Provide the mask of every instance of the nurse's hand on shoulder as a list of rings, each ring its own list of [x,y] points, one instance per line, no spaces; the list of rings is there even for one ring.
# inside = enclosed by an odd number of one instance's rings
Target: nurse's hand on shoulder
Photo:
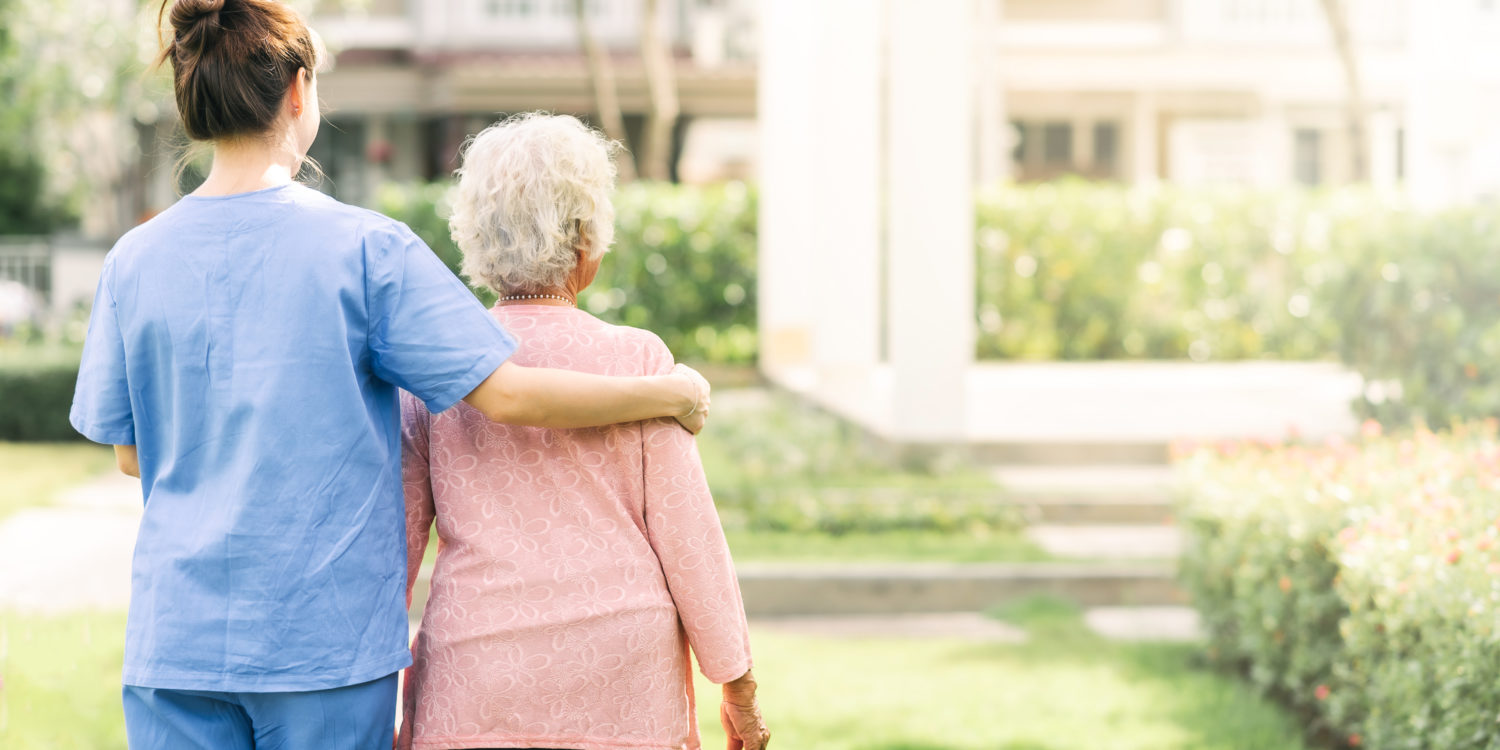
[[[697,371],[692,368],[682,364],[676,364],[673,369],[672,374],[686,377],[692,386],[697,397],[692,410],[681,416],[676,417],[677,421],[686,429],[693,434],[699,434],[706,424],[711,404],[711,387],[707,380]]]

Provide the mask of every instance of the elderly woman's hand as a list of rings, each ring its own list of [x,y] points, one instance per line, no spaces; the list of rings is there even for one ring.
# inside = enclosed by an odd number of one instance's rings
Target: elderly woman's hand
[[[693,434],[699,433],[705,426],[711,403],[711,388],[708,382],[702,375],[692,368],[678,363],[673,369],[672,374],[684,376],[695,390],[697,397],[696,403],[691,411],[675,418],[681,425]]]
[[[755,697],[756,685],[752,673],[747,671],[743,676],[723,686],[723,700],[721,704],[721,722],[728,739],[728,750],[762,750],[769,745],[770,733],[761,714]]]

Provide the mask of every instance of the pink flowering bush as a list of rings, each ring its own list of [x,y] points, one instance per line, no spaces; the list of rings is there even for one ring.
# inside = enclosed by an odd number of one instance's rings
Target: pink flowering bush
[[[1303,711],[1318,734],[1368,748],[1459,750],[1500,747],[1500,447],[1496,423],[1492,420],[1439,435],[1425,430],[1385,437],[1369,422],[1359,442],[1304,445],[1230,444],[1180,451],[1179,465],[1185,479],[1181,515],[1188,537],[1181,575],[1205,621],[1214,659],[1244,671],[1257,686]]]

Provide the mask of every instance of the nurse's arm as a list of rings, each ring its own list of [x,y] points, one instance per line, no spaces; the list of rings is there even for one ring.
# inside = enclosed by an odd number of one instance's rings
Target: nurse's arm
[[[113,445],[118,468],[121,472],[127,475],[138,478],[140,477],[137,447],[133,445]]]
[[[680,365],[667,375],[630,377],[604,376],[557,369],[525,367],[507,362],[503,364],[463,400],[493,421],[514,425],[559,428],[592,427],[671,416],[693,433],[700,431],[705,423],[709,406],[709,388],[707,382],[695,371]]]

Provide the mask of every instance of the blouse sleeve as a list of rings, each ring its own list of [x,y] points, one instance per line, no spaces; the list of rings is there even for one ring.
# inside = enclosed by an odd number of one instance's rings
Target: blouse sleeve
[[[702,673],[711,681],[722,684],[742,676],[752,665],[748,629],[740,588],[720,520],[716,512],[693,436],[669,418],[642,422],[643,441],[645,510],[647,537],[661,563],[671,595]],[[664,372],[670,369],[672,359],[659,339],[653,341],[666,365],[652,370]]]
[[[430,537],[430,530],[435,518],[435,503],[431,483],[429,456],[429,434],[430,414],[419,399],[407,392],[401,392],[402,427],[401,432],[403,485],[406,507],[407,561],[406,602],[408,609],[411,605],[414,585],[419,573]]]

